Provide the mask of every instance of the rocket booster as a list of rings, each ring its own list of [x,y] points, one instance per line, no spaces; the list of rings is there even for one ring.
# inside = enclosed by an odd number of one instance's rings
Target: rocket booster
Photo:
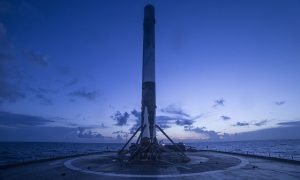
[[[142,82],[142,104],[141,123],[144,128],[142,132],[141,140],[143,141],[147,140],[151,142],[157,141],[156,138],[155,120],[156,110],[156,104],[155,81],[155,26],[154,7],[151,5],[146,5],[144,9],[144,17],[143,32],[144,30],[143,39],[143,59]]]

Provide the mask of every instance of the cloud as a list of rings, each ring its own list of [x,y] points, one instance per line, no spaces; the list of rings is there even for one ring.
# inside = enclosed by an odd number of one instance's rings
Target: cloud
[[[177,115],[182,116],[190,117],[190,115],[184,112],[181,108],[176,106],[177,105],[172,104],[168,106],[167,107],[160,110],[161,112],[173,114]]]
[[[260,126],[258,127],[265,125],[267,125],[265,124],[269,121],[267,120],[262,120],[262,121],[254,123],[255,126]]]
[[[171,126],[167,124],[158,124],[160,128],[164,129],[171,128]]]
[[[246,122],[238,122],[235,124],[231,126],[248,126],[250,124]]]
[[[174,123],[175,119],[173,117],[167,116],[156,116],[156,124],[158,125],[163,129],[170,128],[173,121]]]
[[[71,92],[70,91],[69,96],[73,97],[77,97],[84,98],[88,100],[94,100],[99,96],[99,92],[95,90],[94,91],[78,90],[76,91]]]
[[[194,117],[188,118],[178,117],[174,118],[176,119],[175,124],[180,126],[191,125],[196,121],[194,120],[201,118],[202,116],[203,115],[199,115]]]
[[[125,112],[123,114],[119,111],[118,111],[112,116],[111,117],[112,119],[118,122],[114,125],[121,126],[126,125],[129,117],[129,113]]]
[[[195,121],[195,119],[197,119],[202,116],[198,116],[193,118],[174,117],[170,116],[156,116],[156,123],[161,127],[167,128],[171,127],[172,124],[175,124],[179,126],[192,125]]]
[[[120,134],[118,134],[116,138],[116,141],[121,142],[125,141],[124,140]]]
[[[171,127],[170,124],[176,120],[176,118],[168,116],[156,116],[156,124],[157,124],[163,129],[169,128]],[[141,119],[141,112],[136,110],[137,109],[133,109],[131,112],[131,114],[135,117],[134,121],[135,121],[134,125],[130,128],[130,133],[132,134],[140,127]]]
[[[8,112],[0,111],[0,141],[31,141],[64,142],[115,142],[116,140],[111,137],[107,137],[98,132],[99,127],[89,126],[91,127],[80,127],[76,124],[71,125],[67,123],[61,124],[59,123],[66,118],[56,117],[49,119],[42,117],[32,115],[28,115]],[[100,128],[105,125],[101,124]]]
[[[136,120],[135,124],[131,127],[129,131],[131,135],[132,134],[135,132],[136,132],[136,131],[140,126],[140,121]]]
[[[203,116],[201,115],[195,117],[191,117],[191,115],[183,111],[182,108],[177,106],[173,104],[166,106],[166,108],[161,108],[161,112],[169,114],[167,115],[161,116],[157,116],[156,119],[157,124],[161,126],[162,127],[167,128],[171,127],[172,124],[175,124],[179,126],[192,125],[195,121],[197,119]]]
[[[48,66],[48,56],[44,54],[37,52],[36,52],[32,50],[28,51],[29,50],[25,50],[24,49],[23,54],[28,61],[36,64],[42,66]]]
[[[107,127],[107,125],[106,127],[104,123],[101,123],[100,128],[104,129],[109,127]]]
[[[221,135],[219,135],[219,133],[215,131],[211,130],[206,130],[206,128],[205,127],[199,128],[201,127],[185,126],[184,129],[184,131],[193,132],[201,135],[202,137],[203,138],[209,140],[220,140]]]
[[[135,121],[134,125],[131,127],[129,131],[130,131],[130,134],[132,134],[140,127],[141,119],[141,112],[140,112],[135,109],[133,109],[130,113],[135,117],[134,121]]]
[[[140,112],[135,109],[134,108],[131,112],[132,115],[140,120],[141,116],[141,112]]]
[[[127,132],[120,130],[119,131],[115,131],[111,134],[126,134]]]
[[[183,126],[187,125],[191,125],[195,122],[193,120],[189,119],[179,119],[175,121],[176,125]]]
[[[259,126],[257,127],[263,126],[267,124],[268,120],[260,120],[262,121],[255,122],[255,121],[250,123],[248,122],[236,122],[238,123],[231,125],[234,126],[241,126],[239,127],[252,125]]]
[[[77,134],[79,138],[99,138],[103,139],[104,137],[103,135],[95,131],[94,131],[91,129],[90,128],[78,127]]]
[[[47,125],[55,121],[47,119],[37,116],[28,115],[13,113],[8,112],[0,111],[0,126],[14,127],[27,126],[40,126]]]
[[[216,108],[220,106],[224,106],[225,101],[222,97],[221,99],[217,100],[214,101],[214,103],[213,107]]]
[[[283,122],[277,123],[277,125],[286,126],[300,126],[300,121],[289,121],[287,122]]]
[[[170,128],[171,123],[175,121],[175,118],[174,118],[167,116],[156,116],[156,124],[160,126],[163,129]],[[138,111],[134,109],[134,110],[131,111],[131,113],[135,118],[134,120],[135,122],[131,128],[130,129],[130,133],[132,134],[139,128],[141,124],[140,125],[141,121],[141,112]]]
[[[10,141],[45,142],[79,142],[96,143],[103,142],[107,143],[116,142],[116,139],[111,137],[103,136],[95,130],[91,129],[85,129],[74,127],[49,126],[23,126],[18,128],[0,127],[0,141]]]
[[[34,142],[74,142],[79,141],[75,138],[78,138],[76,133],[76,129],[75,128],[63,127],[59,127],[39,126],[23,126],[19,128],[10,128],[0,127],[0,141],[11,141]]]
[[[171,104],[166,107],[161,109],[160,111],[164,113],[167,113],[168,115],[161,116],[157,116],[156,118],[156,122],[162,127],[169,128],[171,124],[175,124],[180,126],[191,125],[193,124],[195,120],[203,116],[201,115],[195,117],[191,117],[191,115],[183,111],[181,107],[179,107],[174,104]]]
[[[111,134],[117,134],[117,139],[120,139],[120,136],[123,141],[123,138],[122,137],[126,138],[126,140],[129,135],[129,132],[127,132],[120,130],[122,131],[116,131]]]
[[[285,101],[278,101],[274,102],[275,104],[276,105],[280,106],[285,104],[287,102]]]
[[[176,118],[174,117],[169,116],[165,116],[161,115],[163,116],[156,116],[156,123],[161,126],[168,124],[170,124],[174,122],[175,120],[176,122]]]
[[[221,118],[221,119],[225,121],[232,119],[228,116],[223,116],[225,115],[219,117]]]
[[[237,141],[256,140],[269,140],[276,139],[274,140],[285,139],[299,139],[300,137],[300,123],[295,123],[296,124],[298,125],[293,126],[284,126],[273,128],[262,129],[260,130],[247,132],[239,133],[231,135],[228,135],[221,140],[232,141]],[[290,123],[293,124],[294,124],[294,123]]]
[[[191,115],[184,113],[183,112],[180,107],[173,108],[176,106],[171,105],[166,108],[163,108],[161,111],[172,115],[164,115],[156,116],[156,124],[160,126],[163,129],[169,128],[174,124],[179,126],[192,125],[195,121],[197,119],[201,117],[202,117],[202,115],[194,116],[196,117],[191,117]],[[140,127],[141,117],[141,112],[138,111],[134,109],[134,110],[131,111],[131,113],[135,118],[135,124],[131,127],[130,132],[133,133],[135,132],[138,127]]]

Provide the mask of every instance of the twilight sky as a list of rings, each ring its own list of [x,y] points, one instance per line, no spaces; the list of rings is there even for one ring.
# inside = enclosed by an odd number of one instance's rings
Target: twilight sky
[[[148,3],[153,3],[156,13],[156,58],[157,122],[173,138],[179,141],[277,139],[300,138],[300,0],[191,0],[187,1],[181,0],[148,1],[136,0],[42,0],[0,0],[0,141],[57,141],[80,142],[119,142],[126,139],[138,126],[141,102],[142,46],[143,8]],[[164,137],[158,132],[159,139]]]

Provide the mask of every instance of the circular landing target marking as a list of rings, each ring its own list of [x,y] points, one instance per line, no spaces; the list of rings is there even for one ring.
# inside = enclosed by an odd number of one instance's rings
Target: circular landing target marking
[[[152,178],[162,178],[183,177],[194,176],[227,171],[241,168],[248,164],[248,161],[242,158],[236,156],[213,153],[205,152],[196,152],[194,153],[188,153],[188,155],[191,159],[191,161],[187,163],[181,163],[172,161],[164,160],[153,163],[154,162],[142,162],[126,164],[116,160],[116,155],[111,154],[103,154],[99,155],[85,156],[68,160],[64,164],[64,166],[72,170],[80,172],[85,173],[104,176],[127,177]]]

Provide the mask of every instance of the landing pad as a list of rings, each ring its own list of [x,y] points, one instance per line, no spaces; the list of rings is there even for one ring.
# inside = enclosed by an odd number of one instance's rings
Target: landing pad
[[[195,152],[193,153],[186,153],[191,160],[192,161],[186,162],[182,162],[178,156],[179,155],[173,154],[174,155],[166,154],[167,155],[162,154],[162,159],[154,161],[138,160],[133,161],[129,162],[122,159],[114,153],[109,153],[98,155],[94,155],[85,157],[81,157],[68,160],[64,164],[67,168],[84,173],[106,176],[129,177],[139,177],[143,178],[148,177],[180,177],[193,176],[229,170],[240,168],[248,164],[248,160],[230,155],[218,155],[211,153],[207,153]]]

